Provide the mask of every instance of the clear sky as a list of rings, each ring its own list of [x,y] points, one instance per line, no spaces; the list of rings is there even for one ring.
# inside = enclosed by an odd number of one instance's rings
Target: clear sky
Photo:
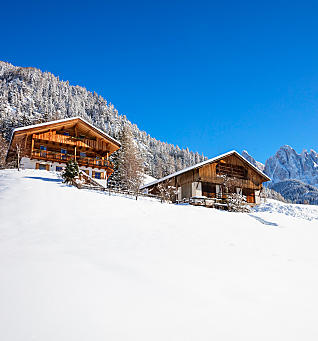
[[[197,151],[209,157],[233,149],[240,151],[245,148],[260,161],[264,161],[282,145],[289,144],[299,152],[303,149],[318,149],[318,1],[136,1],[1,1],[1,22],[0,59],[21,66],[32,66],[51,72],[74,85],[80,85],[103,96],[131,121],[155,138]]]

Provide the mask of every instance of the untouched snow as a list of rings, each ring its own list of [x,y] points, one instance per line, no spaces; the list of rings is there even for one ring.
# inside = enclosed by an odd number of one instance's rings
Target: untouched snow
[[[318,206],[312,205],[294,204],[284,203],[276,200],[268,199],[266,203],[254,208],[253,212],[268,212],[273,214],[276,213],[280,213],[284,214],[288,216],[300,218],[310,220],[318,220]]]
[[[7,341],[38,340],[42,341],[157,340],[219,340],[278,340],[317,340],[318,272],[318,223],[316,219],[308,220],[308,216],[314,218],[317,208],[300,205],[295,206],[297,216],[286,215],[285,204],[270,202],[250,214],[239,214],[183,205],[171,205],[145,199],[137,200],[72,188],[62,184],[56,174],[43,171],[24,171],[6,170],[0,173],[0,339]],[[289,212],[294,206],[287,206]]]

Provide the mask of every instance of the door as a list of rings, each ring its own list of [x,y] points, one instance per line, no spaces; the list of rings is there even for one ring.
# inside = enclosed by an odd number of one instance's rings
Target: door
[[[247,203],[255,203],[255,194],[253,189],[243,189],[243,195],[247,197],[246,198]]]

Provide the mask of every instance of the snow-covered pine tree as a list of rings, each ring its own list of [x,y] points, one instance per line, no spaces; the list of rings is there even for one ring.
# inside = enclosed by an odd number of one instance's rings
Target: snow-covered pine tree
[[[0,169],[5,168],[5,159],[8,147],[8,144],[4,138],[0,134]]]
[[[109,188],[116,189],[120,189],[121,187],[121,179],[119,167],[119,155],[120,149],[110,155],[110,161],[113,163],[114,169],[113,173],[112,173],[107,182]],[[121,140],[121,136],[120,137],[119,135],[118,140]]]
[[[71,184],[74,179],[79,175],[79,168],[77,162],[73,160],[69,160],[65,168],[62,173],[62,177],[65,183]]]
[[[139,193],[139,189],[142,184],[144,176],[144,167],[143,160],[137,147],[132,132],[130,125],[126,125],[120,135],[121,148],[118,150],[117,155],[115,160],[116,164],[116,168],[114,176],[114,180],[119,182],[119,186],[123,189],[128,191],[133,192],[137,199]]]

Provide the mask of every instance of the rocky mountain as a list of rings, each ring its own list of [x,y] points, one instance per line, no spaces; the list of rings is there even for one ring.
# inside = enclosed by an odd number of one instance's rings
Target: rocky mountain
[[[285,145],[278,150],[275,155],[271,157],[266,161],[265,166],[261,163],[257,161],[244,150],[241,154],[250,162],[269,176],[273,180],[267,184],[269,190],[268,193],[269,197],[277,199],[277,193],[281,194],[285,199],[292,202],[301,203],[318,204],[318,153],[313,150],[307,151],[305,150],[299,155],[291,146]]]
[[[256,161],[246,150],[242,150],[244,151],[240,154],[253,165],[262,171],[264,171],[265,165],[260,162]]]
[[[70,85],[68,81],[63,81],[49,72],[44,72],[35,68],[16,67],[11,64],[0,61],[0,134],[9,139],[13,128],[58,119],[76,116],[80,116],[117,139],[125,124],[130,126],[140,152],[143,156],[147,174],[156,178],[164,176],[204,160],[204,156],[191,152],[187,149],[181,149],[177,146],[156,140],[144,131],[140,131],[136,125],[131,123],[124,115],[120,115],[114,106],[96,93],[89,91],[83,87]]]
[[[291,179],[296,179],[302,181],[303,183],[315,186],[318,186],[318,153],[313,150],[308,151],[304,150],[300,155],[294,149],[287,145],[285,145],[278,150],[275,155],[271,157],[266,161],[264,171],[272,180],[275,183]]]

